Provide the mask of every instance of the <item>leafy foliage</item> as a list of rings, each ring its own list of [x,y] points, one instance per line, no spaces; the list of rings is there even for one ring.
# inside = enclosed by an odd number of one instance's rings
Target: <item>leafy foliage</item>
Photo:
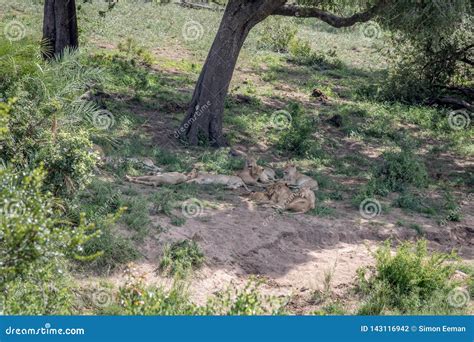
[[[389,242],[375,253],[376,263],[375,268],[368,276],[369,268],[363,268],[358,270],[359,290],[365,298],[365,303],[359,308],[359,314],[368,315],[378,315],[384,313],[413,314],[428,313],[454,313],[460,310],[448,304],[449,293],[459,284],[451,279],[456,269],[454,264],[449,262],[456,258],[454,254],[428,253],[426,241],[420,240],[416,244],[404,243],[398,248],[396,254],[392,255]]]
[[[10,168],[0,170],[1,181],[0,186],[0,203],[2,204],[0,220],[0,276],[3,281],[11,280],[33,270],[37,270],[51,262],[52,259],[67,255],[80,256],[82,245],[91,238],[95,236],[94,227],[81,222],[78,226],[72,226],[65,222],[59,221],[52,197],[41,190],[46,173],[40,169],[35,170],[31,173],[22,176],[13,172]]]
[[[425,166],[413,153],[408,150],[405,150],[401,152],[387,152],[383,154],[384,161],[381,167],[376,171],[375,176],[381,184],[383,184],[384,188],[389,191],[400,191],[407,185],[412,185],[418,187],[423,187],[427,185],[428,177]]]
[[[259,46],[263,48],[271,50],[277,52],[287,52],[291,42],[295,37],[298,31],[297,27],[292,23],[288,22],[281,18],[276,18],[270,17],[262,23],[262,28],[259,40]]]
[[[309,154],[313,145],[311,139],[313,131],[312,122],[305,114],[299,104],[291,103],[289,112],[291,119],[289,127],[284,129],[283,133],[280,135],[277,146],[280,150],[300,156],[305,156]]]
[[[199,268],[203,263],[204,259],[204,255],[195,241],[183,240],[172,244],[172,245],[165,248],[160,264],[160,269],[167,274],[174,275],[181,277],[186,276],[192,269]]]
[[[8,104],[9,114],[7,123],[8,133],[0,142],[0,156],[4,161],[17,167],[33,169],[43,163],[48,174],[44,185],[57,194],[67,194],[84,186],[93,171],[97,158],[91,147],[91,139],[94,128],[92,124],[93,117],[99,113],[99,109],[89,101],[82,98],[83,93],[101,78],[98,69],[86,68],[80,64],[76,55],[66,53],[61,60],[46,64],[26,45],[29,59],[22,57],[25,52],[12,45],[8,51],[0,38],[0,46],[6,49],[15,65],[20,64],[1,84],[0,93],[4,93],[6,97],[15,99]]]

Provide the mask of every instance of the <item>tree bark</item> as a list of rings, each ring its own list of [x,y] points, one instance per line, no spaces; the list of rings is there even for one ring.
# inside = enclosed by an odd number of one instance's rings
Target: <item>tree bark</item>
[[[44,58],[49,59],[62,55],[65,49],[69,48],[74,49],[78,49],[78,32],[76,12],[75,0],[45,0],[44,10],[43,33],[43,41],[45,45],[42,53]]]
[[[209,142],[212,146],[219,147],[226,145],[222,130],[222,123],[225,99],[238,57],[243,44],[250,30],[258,23],[267,17],[278,7],[282,6],[287,0],[230,0],[226,8],[218,31],[199,77],[187,114],[180,127],[175,133],[175,137],[185,140],[191,145],[197,145],[201,139]]]

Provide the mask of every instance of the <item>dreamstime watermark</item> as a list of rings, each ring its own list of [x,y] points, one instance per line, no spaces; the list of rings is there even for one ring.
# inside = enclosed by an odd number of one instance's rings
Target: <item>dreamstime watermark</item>
[[[92,291],[91,296],[91,300],[93,305],[100,308],[104,308],[110,306],[114,301],[114,295],[111,289],[102,287],[100,287],[93,290]]]
[[[458,110],[454,111],[451,111],[448,116],[448,123],[451,129],[456,130],[460,130],[467,129],[470,125],[471,121],[470,114],[465,110]]]
[[[449,305],[456,308],[460,308],[466,306],[470,300],[469,292],[465,289],[458,287],[449,292],[447,300]]]
[[[5,334],[8,335],[85,335],[85,328],[53,328],[50,323],[45,323],[44,327],[34,328],[23,328],[9,326],[9,327],[5,329]]]
[[[24,38],[26,33],[26,29],[24,25],[19,21],[15,20],[12,20],[5,25],[4,30],[4,34],[7,39],[11,41],[18,41]]]
[[[364,37],[368,39],[377,39],[381,38],[382,34],[382,30],[380,26],[380,25],[375,22],[368,22],[363,24],[359,27]]]
[[[115,203],[116,203],[122,194],[122,190],[119,190],[106,200],[106,201],[99,209],[95,211],[90,220],[94,221],[101,216],[103,216],[107,213],[109,208]]]
[[[185,41],[195,41],[199,40],[203,37],[204,33],[204,28],[202,24],[196,21],[192,20],[191,21],[187,21],[183,26],[182,31],[182,35]]]
[[[11,217],[14,216],[21,216],[25,213],[26,207],[24,203],[22,201],[18,200],[11,200],[5,202],[0,210],[3,215]]]
[[[187,120],[179,129],[174,132],[174,136],[177,140],[182,134],[184,134],[191,125],[201,116],[202,116],[205,111],[209,109],[209,107],[213,104],[209,100],[202,106],[197,105],[195,109],[195,111],[192,117]]]
[[[193,218],[198,217],[202,215],[204,211],[204,207],[203,202],[199,200],[194,198],[192,199],[186,200],[182,205],[182,214],[187,218]]]
[[[292,124],[292,118],[291,114],[287,111],[283,110],[279,110],[275,112],[274,112],[271,117],[271,123],[272,127],[278,130],[282,130],[290,128]]]
[[[115,118],[113,114],[110,111],[106,110],[100,110],[93,114],[92,121],[93,125],[97,128],[101,130],[107,130],[112,128],[115,124]]]
[[[361,202],[359,208],[360,215],[365,219],[369,219],[367,220],[373,219],[380,215],[382,211],[382,208],[380,202],[375,199],[371,198],[367,198]]]

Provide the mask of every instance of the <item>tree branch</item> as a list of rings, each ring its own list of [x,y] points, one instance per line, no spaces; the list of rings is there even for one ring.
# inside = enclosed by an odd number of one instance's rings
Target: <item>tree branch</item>
[[[379,0],[375,5],[364,12],[357,13],[349,17],[341,17],[336,15],[316,8],[308,7],[302,7],[294,5],[285,5],[276,9],[272,14],[274,15],[289,16],[308,18],[317,18],[336,28],[348,27],[360,22],[367,22],[376,16],[381,10],[384,7],[388,4],[388,0]]]

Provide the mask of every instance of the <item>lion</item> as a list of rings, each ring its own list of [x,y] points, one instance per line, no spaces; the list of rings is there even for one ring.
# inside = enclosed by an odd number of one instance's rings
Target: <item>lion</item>
[[[262,167],[258,165],[256,159],[252,157],[250,157],[245,160],[245,165],[243,169],[237,174],[246,184],[251,185],[259,185],[259,182],[265,184],[274,181],[276,177],[275,171],[273,169],[266,167]]]
[[[250,191],[244,182],[241,178],[237,176],[221,175],[213,174],[202,172],[193,172],[192,179],[185,181],[188,183],[193,183],[205,185],[211,184],[220,185],[224,185],[228,188],[234,190],[241,187],[245,188],[249,193]]]
[[[296,166],[292,164],[288,164],[283,171],[284,175],[283,179],[287,182],[289,186],[298,188],[299,189],[308,188],[312,190],[318,190],[319,188],[317,181],[306,175],[302,174],[298,172]]]
[[[298,213],[305,213],[310,210],[315,208],[316,198],[314,192],[308,187],[303,187],[290,202],[286,205],[285,209]]]
[[[157,187],[161,185],[174,185],[178,184],[183,183],[195,177],[195,174],[192,172],[188,174],[181,173],[175,172],[171,172],[167,173],[159,173],[154,175],[133,177],[126,175],[125,179],[130,182],[139,184],[152,186]]]
[[[289,187],[288,187],[286,183],[282,182],[277,182],[277,183],[270,185],[267,189],[266,194],[271,202],[272,202],[278,206],[278,207],[285,208],[287,203],[290,201],[293,196],[293,194]]]

